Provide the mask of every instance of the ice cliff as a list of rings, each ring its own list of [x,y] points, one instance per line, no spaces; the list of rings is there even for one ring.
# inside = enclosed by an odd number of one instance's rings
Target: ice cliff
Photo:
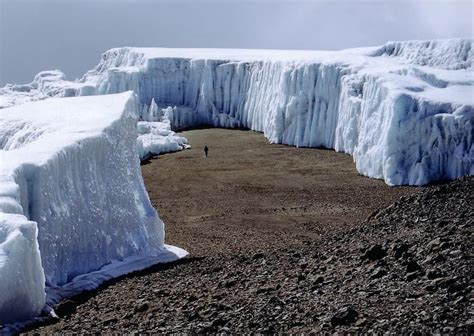
[[[112,49],[104,53],[99,64],[76,82],[66,82],[61,72],[40,73],[30,85],[4,87],[4,106],[18,99],[42,99],[47,96],[73,96],[107,94],[132,90],[137,93],[142,110],[141,118],[146,121],[169,120],[172,130],[206,124],[218,127],[243,127],[263,132],[270,142],[301,146],[333,148],[337,151],[352,154],[360,173],[370,177],[383,179],[390,185],[422,185],[436,180],[453,178],[474,173],[472,131],[474,120],[473,76],[471,40],[451,40],[392,42],[380,47],[351,49],[336,52],[318,51],[291,51],[204,49],[123,48]]]
[[[243,127],[263,132],[270,142],[300,146],[332,148],[352,155],[361,174],[383,179],[390,185],[419,185],[442,179],[474,174],[473,126],[474,122],[473,67],[472,40],[454,40],[391,42],[379,47],[352,49],[335,52],[207,49],[119,48],[106,51],[96,67],[74,82],[66,80],[64,74],[57,70],[40,72],[30,84],[0,87],[0,258],[0,323],[29,319],[65,295],[96,286],[106,279],[162,261],[182,256],[186,252],[163,244],[163,224],[150,203],[140,175],[139,159],[158,153],[186,148],[186,139],[176,135],[173,130],[204,125],[219,127]]]
[[[165,245],[163,224],[150,202],[141,175],[137,144],[137,104],[133,91],[114,95],[55,99],[27,103],[1,110],[0,119],[0,324],[28,319],[40,313],[46,303],[53,303],[64,296],[95,287],[105,280],[162,261],[169,261],[184,255],[185,251]]]

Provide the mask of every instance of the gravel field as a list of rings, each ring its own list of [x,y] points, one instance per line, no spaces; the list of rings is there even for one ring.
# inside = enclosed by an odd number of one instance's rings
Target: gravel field
[[[192,255],[176,263],[158,266],[117,279],[96,290],[70,299],[56,307],[60,318],[47,325],[38,326],[30,333],[111,332],[201,333],[356,332],[414,332],[473,333],[472,300],[472,231],[474,214],[473,177],[425,188],[387,187],[384,182],[359,176],[350,156],[327,150],[298,148],[268,144],[261,134],[249,131],[207,129],[184,132],[193,149],[154,158],[142,166],[143,176],[152,201],[166,224],[167,243],[186,248]],[[203,146],[209,146],[209,158],[204,158]]]

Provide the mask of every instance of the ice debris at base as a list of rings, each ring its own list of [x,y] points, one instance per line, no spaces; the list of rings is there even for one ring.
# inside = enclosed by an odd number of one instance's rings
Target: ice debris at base
[[[172,117],[173,108],[169,107],[158,107],[153,98],[148,106],[144,103],[140,116],[140,120],[138,123],[138,137],[137,141],[139,153],[141,160],[147,159],[148,157],[162,153],[174,152],[189,148],[190,148],[186,138],[177,135],[171,128],[170,117]]]
[[[152,100],[150,106],[145,105],[138,123],[138,137],[137,141],[138,145],[139,155],[142,160],[147,158],[150,156],[168,152],[174,152],[191,147],[187,143],[187,139],[176,134],[171,128],[169,117],[173,110],[171,107],[165,108],[159,108],[153,99]]]
[[[31,84],[18,86],[12,85],[0,89],[4,96],[3,106],[31,99],[42,99],[49,96],[72,96],[106,94],[132,90],[137,93],[142,108],[141,119],[147,121],[159,121],[154,118],[167,118],[173,130],[206,124],[218,127],[243,127],[263,132],[270,142],[301,146],[330,148],[353,155],[359,173],[370,177],[383,179],[390,185],[422,185],[432,181],[474,174],[473,126],[474,122],[473,74],[472,63],[473,58],[472,41],[467,39],[392,42],[380,47],[350,49],[336,52],[322,51],[303,51],[204,49],[120,48],[105,51],[99,64],[77,81],[68,83],[58,71],[40,73]],[[150,134],[143,142],[142,155],[153,147]]]
[[[191,147],[187,143],[187,139],[176,135],[171,129],[169,120],[164,120],[161,122],[143,122],[145,121],[138,122],[138,129],[139,135],[137,140],[139,155],[142,160],[161,153],[174,152]]]
[[[96,287],[104,280],[163,261],[175,260],[185,255],[186,251],[164,245],[164,232],[163,223],[152,206],[142,180],[137,145],[137,131],[138,107],[134,92],[93,97],[56,98],[24,104],[0,110],[0,324],[28,319],[40,313],[46,302],[50,305],[65,295]],[[46,283],[48,297],[44,296]]]

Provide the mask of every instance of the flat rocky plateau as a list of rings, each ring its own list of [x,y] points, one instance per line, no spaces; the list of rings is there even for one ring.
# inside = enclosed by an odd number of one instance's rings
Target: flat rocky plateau
[[[36,326],[30,333],[88,333],[97,332],[212,333],[352,332],[431,333],[474,333],[472,299],[472,236],[474,212],[474,177],[422,188],[406,187],[389,187],[382,181],[358,176],[351,157],[328,150],[300,148],[268,144],[262,135],[251,131],[209,129],[183,132],[194,148],[182,152],[157,156],[142,166],[143,176],[152,201],[166,224],[167,243],[188,249],[190,256],[175,263],[160,265],[113,280],[95,291],[85,293],[61,303],[56,309],[59,319],[51,320],[49,325]],[[204,143],[210,148],[209,157],[204,158]]]

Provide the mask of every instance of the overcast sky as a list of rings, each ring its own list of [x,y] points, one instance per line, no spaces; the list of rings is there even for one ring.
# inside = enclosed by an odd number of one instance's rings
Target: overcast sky
[[[424,39],[463,37],[473,37],[473,2],[464,0],[425,0],[357,1],[351,0],[315,1],[281,0],[75,0],[0,0],[0,87],[8,82],[17,83],[28,83],[40,70],[61,69],[70,80],[79,77],[98,62],[102,52],[112,47],[129,46],[300,49],[327,49],[334,50],[362,46],[380,45],[389,40]]]

